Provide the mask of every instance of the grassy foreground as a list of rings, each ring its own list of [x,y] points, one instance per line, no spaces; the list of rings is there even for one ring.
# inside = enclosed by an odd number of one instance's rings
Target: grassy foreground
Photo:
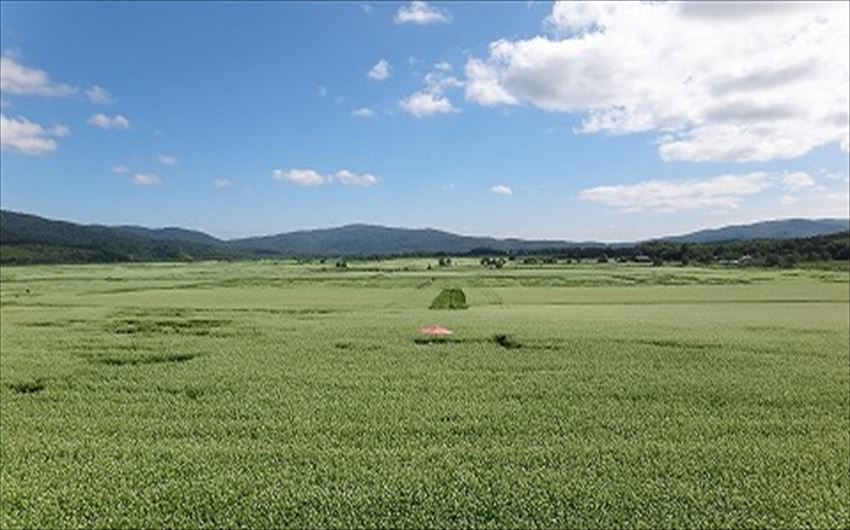
[[[258,263],[171,265],[2,267],[0,282],[0,527],[280,527],[672,527],[850,527],[850,285],[846,271],[750,271],[599,265],[490,270],[462,260],[451,269],[426,271],[427,260],[400,260],[334,270],[333,264]],[[470,308],[462,311],[429,311],[429,303],[445,287],[463,288]],[[416,343],[417,329],[432,323],[453,329],[452,342]],[[493,338],[508,335],[511,348]]]

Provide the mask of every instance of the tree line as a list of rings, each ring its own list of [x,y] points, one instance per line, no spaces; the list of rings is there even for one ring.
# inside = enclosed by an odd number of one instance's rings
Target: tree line
[[[774,239],[737,241],[710,243],[683,243],[663,241],[652,241],[629,246],[599,246],[541,249],[530,252],[521,251],[507,252],[484,248],[475,249],[466,254],[467,257],[481,257],[481,266],[500,269],[507,261],[519,261],[525,264],[546,264],[584,260],[650,263],[656,265],[667,263],[712,265],[716,264],[761,267],[779,267],[790,268],[802,263],[850,260],[850,231],[831,235],[782,240]]]

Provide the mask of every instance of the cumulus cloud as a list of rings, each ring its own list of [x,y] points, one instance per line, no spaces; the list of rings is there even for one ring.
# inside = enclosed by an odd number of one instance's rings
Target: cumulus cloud
[[[380,59],[369,71],[366,76],[370,79],[381,81],[385,80],[389,78],[391,74],[391,68],[389,63],[384,59]]]
[[[86,95],[90,102],[94,104],[107,105],[115,102],[109,92],[105,89],[96,85],[95,85],[86,90]]]
[[[158,185],[161,181],[158,175],[147,173],[136,173],[133,178],[133,183],[137,185],[144,186],[151,186]]]
[[[88,121],[89,124],[105,129],[129,129],[131,124],[129,120],[121,114],[117,114],[111,117],[104,114],[98,113],[90,117]]]
[[[602,186],[581,190],[580,195],[581,199],[600,203],[627,211],[652,211],[671,212],[675,211],[708,208],[736,208],[744,197],[760,193],[771,186],[771,179],[764,171],[738,175],[726,175],[705,179],[695,179],[683,181],[653,180],[630,185]]]
[[[419,91],[400,101],[401,108],[415,117],[419,118],[436,114],[458,112],[448,99],[441,95],[423,91]]]
[[[324,174],[313,169],[291,169],[287,170],[277,169],[273,171],[274,177],[278,180],[302,186],[319,186],[332,183],[335,181],[341,184],[367,188],[373,186],[378,183],[378,178],[371,174],[366,173],[362,174],[355,173],[346,169],[342,169],[332,174]]]
[[[518,99],[510,93],[501,83],[499,79],[499,73],[495,67],[477,59],[470,59],[465,68],[467,80],[465,92],[467,99],[485,106],[508,105],[518,105]]]
[[[547,111],[580,113],[584,118],[579,132],[621,134],[648,131],[659,132],[659,155],[666,160],[713,161],[762,161],[798,157],[821,145],[836,143],[846,152],[850,135],[850,28],[847,2],[774,3],[694,2],[635,3],[557,2],[545,24],[550,34],[520,40],[501,39],[490,44],[487,58],[470,58],[466,65],[466,99],[485,106],[530,104]]]
[[[355,110],[350,114],[355,117],[366,118],[370,118],[374,116],[374,112],[371,108],[367,107],[362,107]]]
[[[162,154],[157,157],[157,160],[164,165],[175,165],[178,161],[177,157],[172,155]]]
[[[368,173],[362,174],[354,173],[345,169],[342,169],[334,174],[335,180],[345,185],[351,185],[359,187],[370,187],[375,185],[378,181],[377,177]]]
[[[223,178],[216,178],[211,183],[212,187],[216,188],[221,189],[229,188],[233,186],[233,184],[229,179]]]
[[[815,181],[811,176],[804,172],[793,172],[782,177],[782,181],[783,187],[787,190],[797,190],[815,187]]]
[[[274,177],[280,181],[287,182],[302,186],[318,186],[330,182],[329,177],[311,169],[292,169],[288,170],[276,169],[273,172]]]
[[[55,139],[69,135],[69,129],[63,125],[58,125],[51,127],[45,127],[20,116],[16,118],[8,118],[0,113],[0,148],[32,156],[36,156],[55,151],[58,145]]]
[[[445,95],[446,90],[463,86],[463,82],[452,76],[448,75],[444,69],[438,69],[426,75],[424,79],[426,85],[425,89],[417,92],[399,102],[400,107],[405,111],[418,118],[444,113],[460,112]]]
[[[511,187],[505,185],[496,185],[491,188],[491,192],[498,195],[512,195],[512,191]]]
[[[447,23],[451,21],[451,16],[448,12],[430,5],[426,1],[414,0],[409,5],[400,7],[397,11],[395,17],[395,24],[402,24],[409,23],[421,25]]]
[[[0,92],[23,95],[34,95],[52,97],[64,97],[75,93],[77,89],[69,85],[53,82],[48,73],[43,70],[28,68],[12,58],[4,55],[0,59]]]

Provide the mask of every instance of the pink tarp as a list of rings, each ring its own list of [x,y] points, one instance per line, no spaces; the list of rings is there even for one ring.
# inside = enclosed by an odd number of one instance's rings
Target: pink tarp
[[[446,336],[451,335],[454,333],[448,329],[438,325],[433,325],[431,326],[424,327],[420,329],[421,333],[432,336]]]

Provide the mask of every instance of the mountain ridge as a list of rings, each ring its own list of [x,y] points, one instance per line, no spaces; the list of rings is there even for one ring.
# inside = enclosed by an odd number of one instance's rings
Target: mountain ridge
[[[543,250],[581,248],[619,248],[635,246],[648,241],[675,243],[706,243],[758,239],[787,239],[825,235],[850,230],[850,219],[791,219],[766,221],[742,225],[733,225],[649,240],[619,243],[604,243],[591,241],[503,239],[484,236],[468,236],[431,228],[403,228],[357,223],[328,228],[299,230],[261,236],[223,240],[200,231],[175,227],[153,228],[131,225],[110,226],[95,224],[84,225],[8,210],[0,210],[0,244],[3,250],[0,260],[7,263],[37,261],[45,255],[45,262],[54,262],[65,253],[74,261],[94,261],[99,262],[216,259],[247,259],[261,257],[331,257],[482,253],[493,252],[509,252],[530,253]]]

